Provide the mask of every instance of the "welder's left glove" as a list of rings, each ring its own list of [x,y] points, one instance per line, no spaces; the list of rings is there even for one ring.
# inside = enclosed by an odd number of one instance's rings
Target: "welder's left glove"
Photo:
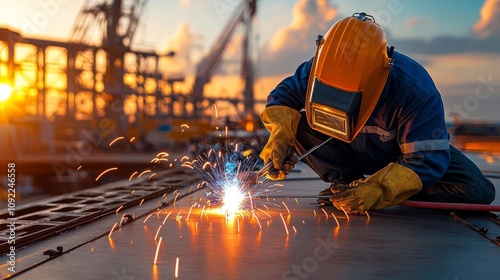
[[[418,175],[412,170],[402,165],[395,163],[390,163],[389,165],[365,179],[359,179],[350,183],[350,187],[342,192],[332,194],[330,199],[337,210],[342,208],[349,213],[354,214],[361,214],[370,209],[381,209],[390,206],[400,204],[419,191],[422,187],[422,182]]]

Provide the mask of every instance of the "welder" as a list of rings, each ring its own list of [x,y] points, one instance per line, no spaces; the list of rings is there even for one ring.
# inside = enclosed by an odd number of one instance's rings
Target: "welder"
[[[273,167],[266,176],[273,180],[283,180],[297,162],[295,154],[301,154],[332,136],[332,140],[302,159],[323,181],[331,183],[329,187],[319,193],[318,203],[331,204],[350,213],[360,213],[372,209],[379,209],[398,204],[408,199],[422,201],[490,204],[495,198],[495,188],[474,163],[460,151],[450,144],[446,125],[444,108],[440,93],[429,74],[418,62],[388,46],[385,33],[372,16],[362,13],[356,13],[336,22],[324,36],[318,36],[316,41],[317,49],[313,58],[300,64],[293,75],[284,79],[270,92],[265,109],[261,112],[261,120],[271,134],[259,157],[266,163],[272,161]]]

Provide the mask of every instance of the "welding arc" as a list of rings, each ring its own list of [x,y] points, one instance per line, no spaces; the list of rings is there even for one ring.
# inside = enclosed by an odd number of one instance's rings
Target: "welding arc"
[[[500,212],[500,205],[478,204],[455,203],[433,202],[413,201],[407,200],[399,205],[410,207],[419,208],[431,209],[442,210],[452,210],[459,211],[457,210],[466,211],[478,211],[487,212],[491,211],[496,212]]]

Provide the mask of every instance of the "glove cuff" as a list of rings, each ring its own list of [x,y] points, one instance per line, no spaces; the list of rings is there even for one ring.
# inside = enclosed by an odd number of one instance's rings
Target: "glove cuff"
[[[298,111],[289,107],[280,105],[276,105],[265,108],[261,114],[261,119],[264,125],[269,132],[273,133],[276,129],[275,125],[278,125],[278,130],[291,129],[292,135],[295,136],[296,134],[301,115]]]
[[[366,179],[367,182],[376,182],[383,192],[383,194],[371,208],[375,209],[379,209],[394,205],[400,204],[422,189],[422,183],[420,178],[414,171],[407,167],[397,163],[390,163],[389,165]]]

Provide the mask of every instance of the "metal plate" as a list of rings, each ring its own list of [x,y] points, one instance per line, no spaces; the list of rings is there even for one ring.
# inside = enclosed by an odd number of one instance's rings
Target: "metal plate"
[[[141,203],[141,201],[171,193],[200,179],[199,175],[186,169],[172,169],[160,173],[150,180],[146,177],[134,179],[130,181],[123,181],[85,190],[32,203],[16,209],[15,216],[11,217],[5,208],[0,214],[0,254],[6,253],[10,247],[8,243],[10,218],[15,218],[16,246],[20,247],[30,243],[68,230],[97,219],[115,211],[120,207],[124,209]]]
[[[57,243],[47,240],[34,245],[18,252],[18,269],[25,270],[18,279],[174,279],[177,266],[178,278],[187,279],[357,279],[361,278],[378,279],[443,279],[484,278],[500,274],[500,268],[497,264],[500,248],[496,245],[454,219],[449,212],[409,208],[397,206],[378,211],[370,211],[370,216],[348,216],[332,207],[320,207],[313,197],[327,185],[299,165],[300,173],[293,173],[292,178],[302,179],[285,181],[282,191],[256,202],[254,206],[257,218],[249,211],[229,221],[221,214],[201,206],[206,198],[203,190],[193,193],[158,211],[157,207],[160,197],[143,204],[142,209],[150,208],[149,214],[143,213],[139,218],[108,235],[112,225],[120,220],[120,215],[112,215],[74,231],[65,239],[71,239],[73,243],[64,247],[64,254],[50,259],[40,254],[45,249],[70,242],[59,236]],[[78,242],[78,234],[99,227],[101,237]],[[160,237],[161,241],[156,266],[154,260]],[[127,212],[139,212],[139,206],[128,208]]]

